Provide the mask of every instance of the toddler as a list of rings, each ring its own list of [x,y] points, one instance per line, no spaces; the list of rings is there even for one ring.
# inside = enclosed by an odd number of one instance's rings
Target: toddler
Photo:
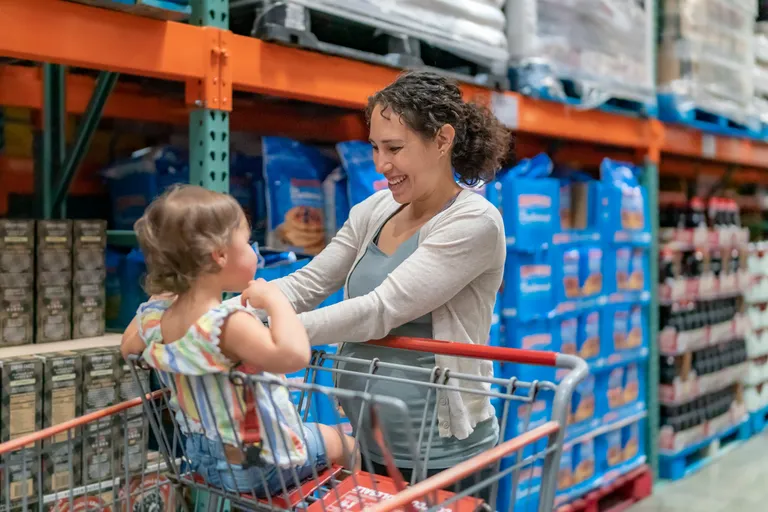
[[[259,464],[247,465],[242,447],[245,408],[242,387],[233,385],[227,376],[232,368],[243,364],[267,377],[284,380],[282,374],[306,368],[311,355],[307,334],[292,306],[276,285],[260,280],[253,281],[258,257],[249,244],[250,229],[242,209],[233,197],[194,186],[177,186],[153,201],[135,227],[147,264],[146,288],[153,297],[138,308],[135,330],[127,329],[122,348],[124,354],[141,354],[172,390],[171,407],[176,410],[177,422],[186,435],[186,455],[193,469],[210,484],[233,492],[275,495],[290,488],[331,463],[343,465],[355,450],[354,440],[326,425],[302,423],[285,386],[256,383],[255,390],[256,408],[262,439]],[[245,306],[221,300],[223,293],[245,291],[251,307],[265,310],[270,318],[269,329]]]

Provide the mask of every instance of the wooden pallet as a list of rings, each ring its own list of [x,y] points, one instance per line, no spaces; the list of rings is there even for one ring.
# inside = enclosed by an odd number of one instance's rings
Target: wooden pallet
[[[634,504],[650,496],[652,492],[653,478],[649,465],[644,465],[624,475],[619,477],[610,483],[589,493],[585,496],[558,508],[555,512],[621,512],[627,510]]]

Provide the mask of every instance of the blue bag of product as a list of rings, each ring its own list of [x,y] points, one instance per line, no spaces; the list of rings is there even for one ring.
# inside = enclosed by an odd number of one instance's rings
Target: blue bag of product
[[[376,170],[373,158],[371,143],[361,141],[350,141],[337,144],[336,148],[347,178],[347,188],[350,207],[360,203],[378,191],[388,187],[386,178]]]
[[[112,204],[113,224],[115,229],[133,229],[133,225],[141,216],[149,203],[169,187],[175,184],[189,182],[189,165],[186,151],[172,146],[151,147],[134,152],[129,159],[115,163],[103,171],[102,175],[106,178]]]
[[[322,182],[336,166],[335,162],[316,149],[286,138],[274,137],[264,137],[262,146],[263,152],[263,166],[267,195],[267,243],[271,248],[292,250],[311,255],[317,254],[326,246],[324,212],[325,205]]]

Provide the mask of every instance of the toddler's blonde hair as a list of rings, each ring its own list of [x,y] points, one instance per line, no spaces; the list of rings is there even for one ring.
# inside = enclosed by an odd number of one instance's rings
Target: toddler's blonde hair
[[[242,225],[246,218],[242,208],[232,196],[212,191],[193,185],[183,185],[173,187],[154,200],[134,226],[140,247],[146,259],[148,272],[145,282],[145,288],[148,294],[174,293],[181,294],[189,290],[194,280],[201,275],[218,272],[221,267],[213,260],[212,253],[229,245],[233,235]]]

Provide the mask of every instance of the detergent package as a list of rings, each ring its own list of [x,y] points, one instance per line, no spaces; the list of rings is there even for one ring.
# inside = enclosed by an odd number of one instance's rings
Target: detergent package
[[[325,206],[322,183],[336,166],[335,162],[316,149],[288,139],[277,137],[264,137],[262,142],[264,176],[266,181],[268,210],[268,226],[267,241],[269,246],[278,249],[294,250],[305,254],[316,255],[326,246],[326,239],[324,212]]]
[[[508,246],[524,252],[535,252],[548,248],[559,225],[559,207],[560,185],[558,180],[548,177],[554,168],[552,162],[546,154],[541,154],[533,158],[524,160],[497,179],[501,185],[501,209]]]
[[[579,280],[580,270],[580,251],[575,248],[558,248],[554,251],[557,256],[557,262],[556,269],[560,275],[557,280],[557,291],[556,298],[558,303],[578,299],[581,295],[581,289]]]
[[[346,177],[347,193],[349,208],[360,203],[375,193],[388,187],[386,178],[376,170],[373,159],[371,143],[361,141],[350,141],[337,144],[336,148]]]
[[[603,253],[601,247],[591,246],[581,248],[580,265],[580,280],[581,296],[585,298],[593,297],[601,294],[603,290],[603,275],[602,271]]]

